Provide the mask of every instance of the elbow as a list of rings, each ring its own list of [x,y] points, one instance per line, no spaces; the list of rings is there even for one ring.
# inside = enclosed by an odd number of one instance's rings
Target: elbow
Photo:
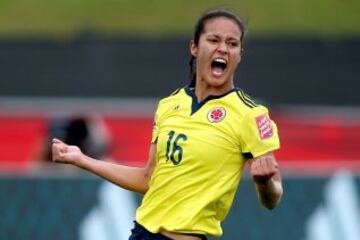
[[[145,186],[138,190],[138,194],[139,193],[143,195],[145,195],[149,188],[147,184],[146,186]]]
[[[141,194],[145,195],[148,190],[149,190],[150,186],[150,181],[151,175],[147,174],[145,174],[143,180],[139,185],[140,187],[137,192]]]
[[[278,205],[278,202],[274,203],[266,203],[264,204],[263,202],[263,205],[266,209],[272,211],[270,210],[274,210]]]
[[[267,209],[270,210],[274,210],[279,204],[281,200],[283,193],[282,188],[277,194],[270,196],[272,197],[266,198],[262,198],[261,201],[262,205]]]
[[[266,207],[268,211],[269,210],[271,211],[276,208],[276,205],[274,205]]]
[[[278,205],[280,201],[281,200],[276,200],[278,201],[268,201],[264,202],[263,200],[262,205],[268,210],[274,210]]]
[[[147,181],[140,181],[142,182],[138,182],[136,186],[137,187],[133,189],[133,191],[143,195],[145,195],[149,188],[149,182]]]

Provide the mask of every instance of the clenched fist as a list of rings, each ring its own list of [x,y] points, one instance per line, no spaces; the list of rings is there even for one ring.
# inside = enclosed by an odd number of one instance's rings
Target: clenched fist
[[[68,145],[61,141],[61,140],[54,138],[52,141],[52,160],[55,162],[62,163],[78,165],[76,164],[82,159],[83,155],[83,154],[79,148],[80,147]]]
[[[267,184],[269,180],[271,180],[273,176],[279,172],[279,168],[277,163],[272,153],[269,153],[251,160],[250,161],[250,173],[255,183],[262,184]]]

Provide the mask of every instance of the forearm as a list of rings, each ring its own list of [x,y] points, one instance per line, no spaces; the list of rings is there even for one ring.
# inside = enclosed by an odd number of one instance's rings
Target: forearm
[[[274,209],[280,201],[281,198],[283,193],[283,189],[282,187],[281,180],[278,178],[273,178],[266,183],[256,183],[257,196],[262,205],[269,209]]]
[[[156,164],[156,144],[151,144],[149,154],[149,159],[146,167],[142,168],[132,167],[120,165],[104,161],[100,161],[89,157],[82,153],[79,147],[72,145],[68,145],[60,140],[55,138],[54,137],[52,145],[52,161],[61,163],[72,164],[95,174],[123,188],[140,193],[144,193],[148,190],[150,177],[151,179],[152,172]]]
[[[75,165],[97,175],[102,178],[115,184],[125,189],[133,191],[144,194],[147,191],[149,179],[151,174],[149,174],[146,168],[133,167],[116,164],[104,161],[100,161],[89,157],[84,155]]]

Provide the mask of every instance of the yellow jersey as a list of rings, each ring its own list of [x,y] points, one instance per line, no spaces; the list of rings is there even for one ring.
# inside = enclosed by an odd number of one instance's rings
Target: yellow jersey
[[[180,233],[203,234],[217,236],[222,236],[221,221],[225,218],[232,204],[243,170],[246,159],[260,156],[268,152],[279,148],[279,140],[276,125],[269,117],[267,108],[255,104],[242,90],[235,88],[221,96],[210,96],[200,103],[198,102],[193,89],[187,87],[176,90],[172,95],[161,100],[156,111],[152,139],[157,146],[156,166],[151,177],[149,189],[143,198],[141,206],[137,209],[136,218],[137,222],[153,233],[163,230]]]

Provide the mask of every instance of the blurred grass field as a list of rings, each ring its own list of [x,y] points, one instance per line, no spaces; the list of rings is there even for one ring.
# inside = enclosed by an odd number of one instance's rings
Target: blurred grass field
[[[266,36],[276,37],[291,36],[310,36],[324,38],[336,38],[360,36],[360,0],[300,0],[226,0],[222,1],[214,0],[135,0],[17,0],[0,0],[0,37],[50,38],[64,39],[71,38],[83,33],[90,33],[103,36],[119,36],[123,35],[132,36],[158,37],[177,36],[189,36],[197,18],[205,9],[221,6],[227,6],[237,11],[247,23],[251,37]]]

